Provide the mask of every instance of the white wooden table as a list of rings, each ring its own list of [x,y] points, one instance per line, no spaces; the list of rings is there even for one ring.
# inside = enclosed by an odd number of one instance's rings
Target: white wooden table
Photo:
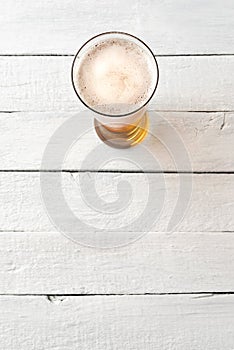
[[[211,0],[203,1],[181,0],[112,0],[79,0],[9,0],[0,2],[0,113],[0,232],[0,348],[4,350],[69,350],[82,349],[97,350],[124,349],[234,350],[234,345],[234,5],[233,0]],[[63,176],[65,182],[76,181],[82,169],[82,176],[88,176],[91,184],[96,180],[100,195],[105,200],[110,200],[109,195],[116,196],[112,189],[120,180],[127,180],[136,190],[145,192],[142,176],[146,175],[150,183],[158,185],[163,175],[168,195],[163,216],[144,237],[121,248],[105,249],[90,248],[73,242],[59,233],[49,220],[42,202],[40,184],[41,163],[44,150],[55,130],[76,112],[83,109],[73,92],[70,80],[70,69],[74,53],[85,40],[97,33],[113,29],[127,31],[140,37],[149,44],[157,56],[160,70],[160,84],[151,106],[163,119],[152,118],[151,122],[159,138],[163,134],[166,147],[149,137],[144,144],[162,162],[161,172],[150,162],[144,162],[145,174],[137,172],[126,163],[116,160],[96,174],[97,168],[92,164],[83,171],[82,159],[100,143],[92,130],[80,140],[64,163]],[[180,175],[193,184],[190,202],[183,219],[172,234],[167,234],[166,225],[170,219],[172,206],[178,194],[176,183]],[[191,160],[190,170],[181,162],[177,168],[166,148],[171,138],[168,121],[181,138]],[[92,216],[81,204],[83,216],[99,225],[116,225],[115,221],[106,222],[101,215]],[[155,195],[155,207],[157,207],[157,196],[162,189],[159,184]],[[135,211],[140,202],[133,199]],[[53,168],[44,170],[53,176]]]

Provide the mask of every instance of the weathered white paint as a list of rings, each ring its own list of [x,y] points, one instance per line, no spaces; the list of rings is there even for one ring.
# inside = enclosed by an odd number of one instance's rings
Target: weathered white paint
[[[234,113],[206,113],[172,112],[151,112],[150,127],[150,133],[142,145],[152,153],[161,166],[156,163],[143,156],[139,165],[146,171],[193,171],[234,171],[234,156],[233,152],[234,144]],[[43,153],[54,132],[70,118],[75,114],[71,112],[51,113],[22,113],[2,114],[0,120],[0,127],[2,131],[0,141],[0,170],[29,169],[40,169]],[[114,150],[106,146],[106,150],[112,160],[99,168],[92,162],[85,166],[83,161],[101,142],[97,137],[93,125],[93,118],[88,112],[78,115],[80,126],[87,128],[87,133],[78,139],[70,151],[63,165],[63,169],[70,169],[77,170],[81,169],[90,170],[106,169],[113,170],[139,170],[131,161],[135,153],[139,152],[139,147],[128,150]],[[189,166],[181,161],[185,151],[190,158]],[[176,165],[169,151],[173,152],[176,148],[178,153]],[[54,146],[56,151],[62,142],[59,138]],[[179,149],[178,141],[180,137],[183,148]],[[52,164],[45,169],[52,170]],[[129,161],[120,160],[129,157]],[[175,135],[179,135],[175,141]],[[105,160],[100,158],[101,163]]]
[[[174,233],[170,235],[162,233],[150,233],[134,243],[121,248],[104,250],[87,248],[72,242],[58,233],[45,233],[1,232],[0,237],[0,260],[1,264],[0,277],[0,294],[93,294],[131,294],[160,293],[219,292],[234,292],[234,233],[202,233],[196,232]]]
[[[233,87],[234,83],[234,76],[232,73],[234,69],[234,56],[217,56],[213,57],[202,56],[198,57],[159,57],[158,59],[160,72],[159,85],[150,107],[158,110],[193,111],[234,111]],[[0,111],[74,111],[84,110],[73,90],[71,82],[70,73],[72,61],[73,57],[0,57],[0,71],[2,72],[0,88]]]
[[[93,349],[97,350],[122,349],[132,350],[153,349],[157,350],[166,349],[172,350],[177,349],[185,350],[189,349],[206,350],[222,349],[229,350],[233,348],[234,338],[234,330],[233,326],[234,318],[234,295],[212,296],[208,297],[203,295],[179,295],[175,296],[116,296],[104,297],[100,296],[80,297],[65,297],[51,298],[52,302],[42,296],[24,296],[20,297],[2,296],[0,300],[0,307],[2,311],[0,315],[1,344],[4,350],[28,349],[47,350],[73,350],[78,349],[88,350]]]
[[[84,294],[82,297],[0,296],[0,343],[3,350],[71,350],[75,349],[94,350],[124,349],[183,350],[232,350],[234,345],[234,295],[213,296],[208,298],[209,294],[153,296],[85,296],[85,294],[116,294],[234,292],[234,261],[233,257],[234,241],[234,175],[183,175],[182,185],[193,179],[193,190],[190,205],[175,234],[165,234],[179,191],[179,175],[165,175],[165,187],[161,181],[163,174],[63,174],[63,188],[69,203],[77,214],[95,227],[115,227],[131,220],[139,214],[147,197],[147,180],[155,189],[155,207],[145,215],[150,221],[159,210],[159,198],[163,190],[167,190],[165,204],[158,221],[152,226],[152,232],[133,244],[118,249],[106,250],[91,249],[73,243],[55,231],[46,214],[40,198],[39,173],[16,172],[2,172],[0,179],[0,294]],[[73,54],[87,38],[99,32],[113,29],[131,32],[146,41],[157,55],[234,54],[233,0],[215,1],[159,0],[111,1],[41,0],[9,0],[0,4],[0,55],[29,54]],[[233,171],[233,114],[221,112],[234,110],[233,90],[234,82],[234,56],[159,57],[160,83],[150,109],[176,111],[215,111],[219,113],[160,113],[164,120],[154,119],[150,125],[158,139],[148,138],[144,144],[161,163],[161,170],[176,170],[169,154],[158,141],[170,144],[173,134],[166,121],[170,122],[180,136],[191,157],[192,171]],[[72,57],[36,57],[0,57],[0,112],[18,111],[24,113],[0,114],[0,170],[25,169],[39,169],[43,151],[54,130],[74,112],[83,110],[72,89],[70,75]],[[84,194],[89,195],[91,203],[95,198],[91,186],[96,179],[96,190],[108,209],[118,196],[117,184],[124,179],[131,185],[134,193],[129,209],[111,219],[99,212],[93,212],[83,201],[79,180],[84,182]],[[100,143],[92,130],[80,140],[64,164],[64,169],[80,169],[82,159]],[[125,162],[115,161],[105,167],[111,170],[136,170]],[[158,171],[155,165],[143,159],[143,170]],[[65,220],[62,203],[55,203],[58,213]],[[191,170],[180,162],[178,171]],[[91,162],[87,169],[97,171]],[[81,118],[82,125],[92,123]],[[112,150],[115,156],[121,152]],[[125,232],[130,238],[133,232]]]
[[[210,231],[234,231],[234,192],[234,175],[194,175],[186,174],[181,176],[170,174],[165,175],[159,174],[88,173],[77,174],[63,173],[62,178],[62,187],[68,204],[79,218],[94,228],[94,232],[99,229],[117,228],[125,226],[143,213],[148,200],[148,191],[152,191],[155,196],[155,205],[145,212],[145,217],[149,221],[153,220],[152,231],[166,231],[175,207],[180,189],[185,189],[187,193],[191,180],[193,187],[189,205],[183,219],[176,230],[181,231],[199,231],[203,232]],[[48,218],[42,203],[39,177],[38,173],[7,173],[0,173],[0,230],[33,231],[55,231]],[[113,209],[112,202],[118,200],[118,194],[127,207],[113,215],[107,214]],[[55,202],[53,206],[64,221],[69,219],[64,216],[64,210],[61,202]],[[54,180],[54,173],[48,173],[49,193],[52,199],[54,194],[51,186]],[[100,208],[96,198],[106,203],[105,208],[101,212],[89,206],[96,205]],[[140,232],[146,231],[143,220],[136,229]],[[117,185],[122,182],[121,192],[118,192]],[[131,187],[133,196],[127,198]],[[95,184],[96,192],[91,188]],[[164,195],[165,201],[161,200]],[[180,204],[184,203],[183,199]]]
[[[163,54],[234,53],[233,37],[234,33],[233,25],[234,9],[232,0],[215,1],[211,0],[204,1],[170,0],[165,1],[141,0],[130,1],[120,0],[113,0],[110,5],[108,0],[83,0],[79,1],[73,0],[48,1],[44,0],[37,1],[25,0],[9,0],[5,3],[1,1],[0,8],[0,17],[1,27],[0,38],[1,46],[0,53],[18,54],[23,53],[69,53],[73,53],[88,39],[92,36],[103,31],[116,30],[126,31],[139,36],[148,43],[157,54]]]

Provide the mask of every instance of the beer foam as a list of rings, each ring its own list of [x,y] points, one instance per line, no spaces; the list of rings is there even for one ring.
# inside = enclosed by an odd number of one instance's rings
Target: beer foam
[[[131,112],[144,105],[150,97],[153,92],[155,85],[155,79],[153,73],[155,70],[155,64],[152,60],[152,55],[133,42],[123,39],[108,39],[90,47],[82,56],[77,58],[77,67],[74,73],[74,81],[76,89],[81,98],[88,106],[104,113],[112,113],[114,114]]]

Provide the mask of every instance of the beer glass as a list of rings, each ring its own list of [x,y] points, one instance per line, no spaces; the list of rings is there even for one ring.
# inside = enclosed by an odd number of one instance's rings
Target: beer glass
[[[147,112],[147,107],[155,92],[158,84],[159,72],[157,61],[151,49],[140,39],[130,34],[122,32],[113,31],[99,34],[88,40],[78,51],[73,61],[72,68],[72,84],[77,95],[80,100],[90,111],[94,117],[94,125],[96,132],[100,139],[110,146],[117,148],[127,148],[135,145],[142,141],[146,136],[149,128],[149,118]],[[110,101],[106,102],[105,95],[103,103],[100,99],[98,104],[91,103],[85,98],[85,94],[90,94],[89,90],[82,94],[79,84],[79,79],[83,79],[80,70],[81,63],[92,55],[92,48],[98,47],[102,44],[106,42],[112,54],[111,47],[112,43],[117,43],[123,39],[126,46],[136,45],[140,50],[137,54],[141,63],[141,59],[139,52],[147,59],[148,74],[150,70],[150,88],[147,95],[144,99],[138,101],[132,100],[126,101],[120,103],[114,92],[111,96]],[[102,89],[102,81],[95,81],[97,87],[93,86],[91,88]],[[100,69],[105,70],[105,60],[100,61]],[[110,79],[124,79],[124,77],[118,75],[118,69],[116,75]],[[103,95],[107,90],[107,94],[110,93],[110,89],[103,89]],[[89,81],[92,83],[92,76],[90,72]],[[134,97],[134,86],[131,89]],[[111,65],[111,56],[110,61],[107,65]],[[142,65],[141,70],[146,70]],[[135,86],[139,91],[140,86]],[[119,65],[123,64],[120,59]],[[146,80],[144,86],[148,85]],[[85,72],[86,76],[89,72]],[[90,89],[85,86],[84,88]],[[99,69],[97,66],[95,69]]]

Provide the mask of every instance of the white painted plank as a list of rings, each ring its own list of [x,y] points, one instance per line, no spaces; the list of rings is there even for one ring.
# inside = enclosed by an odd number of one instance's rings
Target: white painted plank
[[[149,233],[138,241],[121,248],[104,250],[87,248],[76,244],[58,233],[17,233],[1,232],[0,237],[0,260],[1,264],[0,277],[0,294],[110,294],[134,294],[155,293],[226,292],[234,291],[234,233],[202,233],[196,232],[174,233],[170,235],[162,233]]]
[[[93,226],[93,234],[97,231],[102,230],[107,231],[114,228],[118,230],[132,224],[126,231],[135,232],[145,232],[147,225],[151,226],[151,231],[167,231],[176,205],[179,205],[184,217],[177,227],[177,231],[199,231],[203,232],[210,231],[234,231],[234,195],[234,175],[192,175],[186,174],[181,176],[175,175],[151,174],[87,173],[76,174],[62,173],[62,189],[68,205],[74,213],[80,222]],[[38,173],[7,173],[0,173],[0,230],[5,231],[55,231],[46,214],[41,198],[40,179]],[[58,201],[53,185],[56,178],[54,173],[46,173],[49,187],[47,194],[55,213],[56,217],[60,218],[65,226],[74,224],[73,219],[67,216],[62,202]],[[81,239],[87,243],[90,237],[85,228]],[[192,184],[192,191],[189,205],[187,206],[190,192]],[[143,217],[141,222],[134,221],[140,218],[142,213]],[[187,212],[183,211],[184,205],[188,207]],[[182,216],[177,211],[178,219]],[[153,202],[151,206],[149,197]],[[147,218],[147,222],[143,221]]]
[[[16,297],[5,296],[0,298],[0,325],[1,343],[4,350],[30,349],[45,350],[73,350],[77,349],[90,350],[126,349],[131,350],[153,349],[155,350],[168,349],[225,350],[233,349],[234,339],[234,330],[233,326],[234,318],[233,295],[206,297],[190,295],[182,296],[136,296],[132,297],[126,296],[104,297],[64,297],[56,298],[52,303],[44,297],[32,297],[28,296]]]
[[[113,0],[110,5],[109,0],[83,0],[79,1],[73,0],[48,1],[44,0],[37,1],[25,0],[9,0],[5,3],[1,1],[0,8],[0,17],[1,27],[0,38],[1,46],[0,53],[16,54],[23,53],[74,53],[88,38],[103,31],[118,30],[126,31],[139,36],[150,45],[156,54],[227,53],[234,53],[233,37],[234,33],[233,25],[234,9],[232,0],[215,1],[211,0],[202,1],[172,0],[162,1],[144,0],[135,0],[134,3],[123,0]]]
[[[116,150],[105,147],[111,161],[103,165],[103,154],[98,149],[101,142],[97,137],[94,129],[92,117],[88,113],[84,113],[77,117],[81,126],[86,128],[87,132],[76,140],[62,166],[63,169],[69,169],[78,170],[82,169],[89,170],[107,169],[112,170],[138,170],[139,166],[145,171],[221,171],[234,171],[234,157],[233,153],[234,145],[234,113],[202,113],[180,112],[150,112],[150,133],[142,145],[155,157],[155,163],[146,157],[142,157],[138,166],[132,163],[133,156],[139,151],[139,147],[128,150]],[[75,114],[71,112],[51,113],[29,113],[22,113],[2,114],[0,120],[0,127],[1,131],[0,146],[1,170],[30,169],[40,169],[43,155],[45,149],[55,131]],[[96,158],[99,152],[100,162],[99,167],[94,163],[84,164],[84,160],[97,148]],[[58,137],[57,141],[54,145],[56,151],[62,143],[62,139]],[[190,157],[190,161],[186,163],[180,160],[186,154]],[[52,170],[52,163],[42,168]],[[172,153],[177,149],[177,156]]]
[[[223,111],[234,110],[233,90],[234,82],[234,76],[232,73],[234,69],[234,56],[222,56],[212,57],[159,57],[160,81],[155,97],[152,102],[151,107],[160,110],[164,110],[207,111]],[[70,73],[72,61],[73,57],[0,57],[0,70],[3,72],[0,87],[0,111],[79,111],[84,108],[79,101],[73,90],[71,82]]]

